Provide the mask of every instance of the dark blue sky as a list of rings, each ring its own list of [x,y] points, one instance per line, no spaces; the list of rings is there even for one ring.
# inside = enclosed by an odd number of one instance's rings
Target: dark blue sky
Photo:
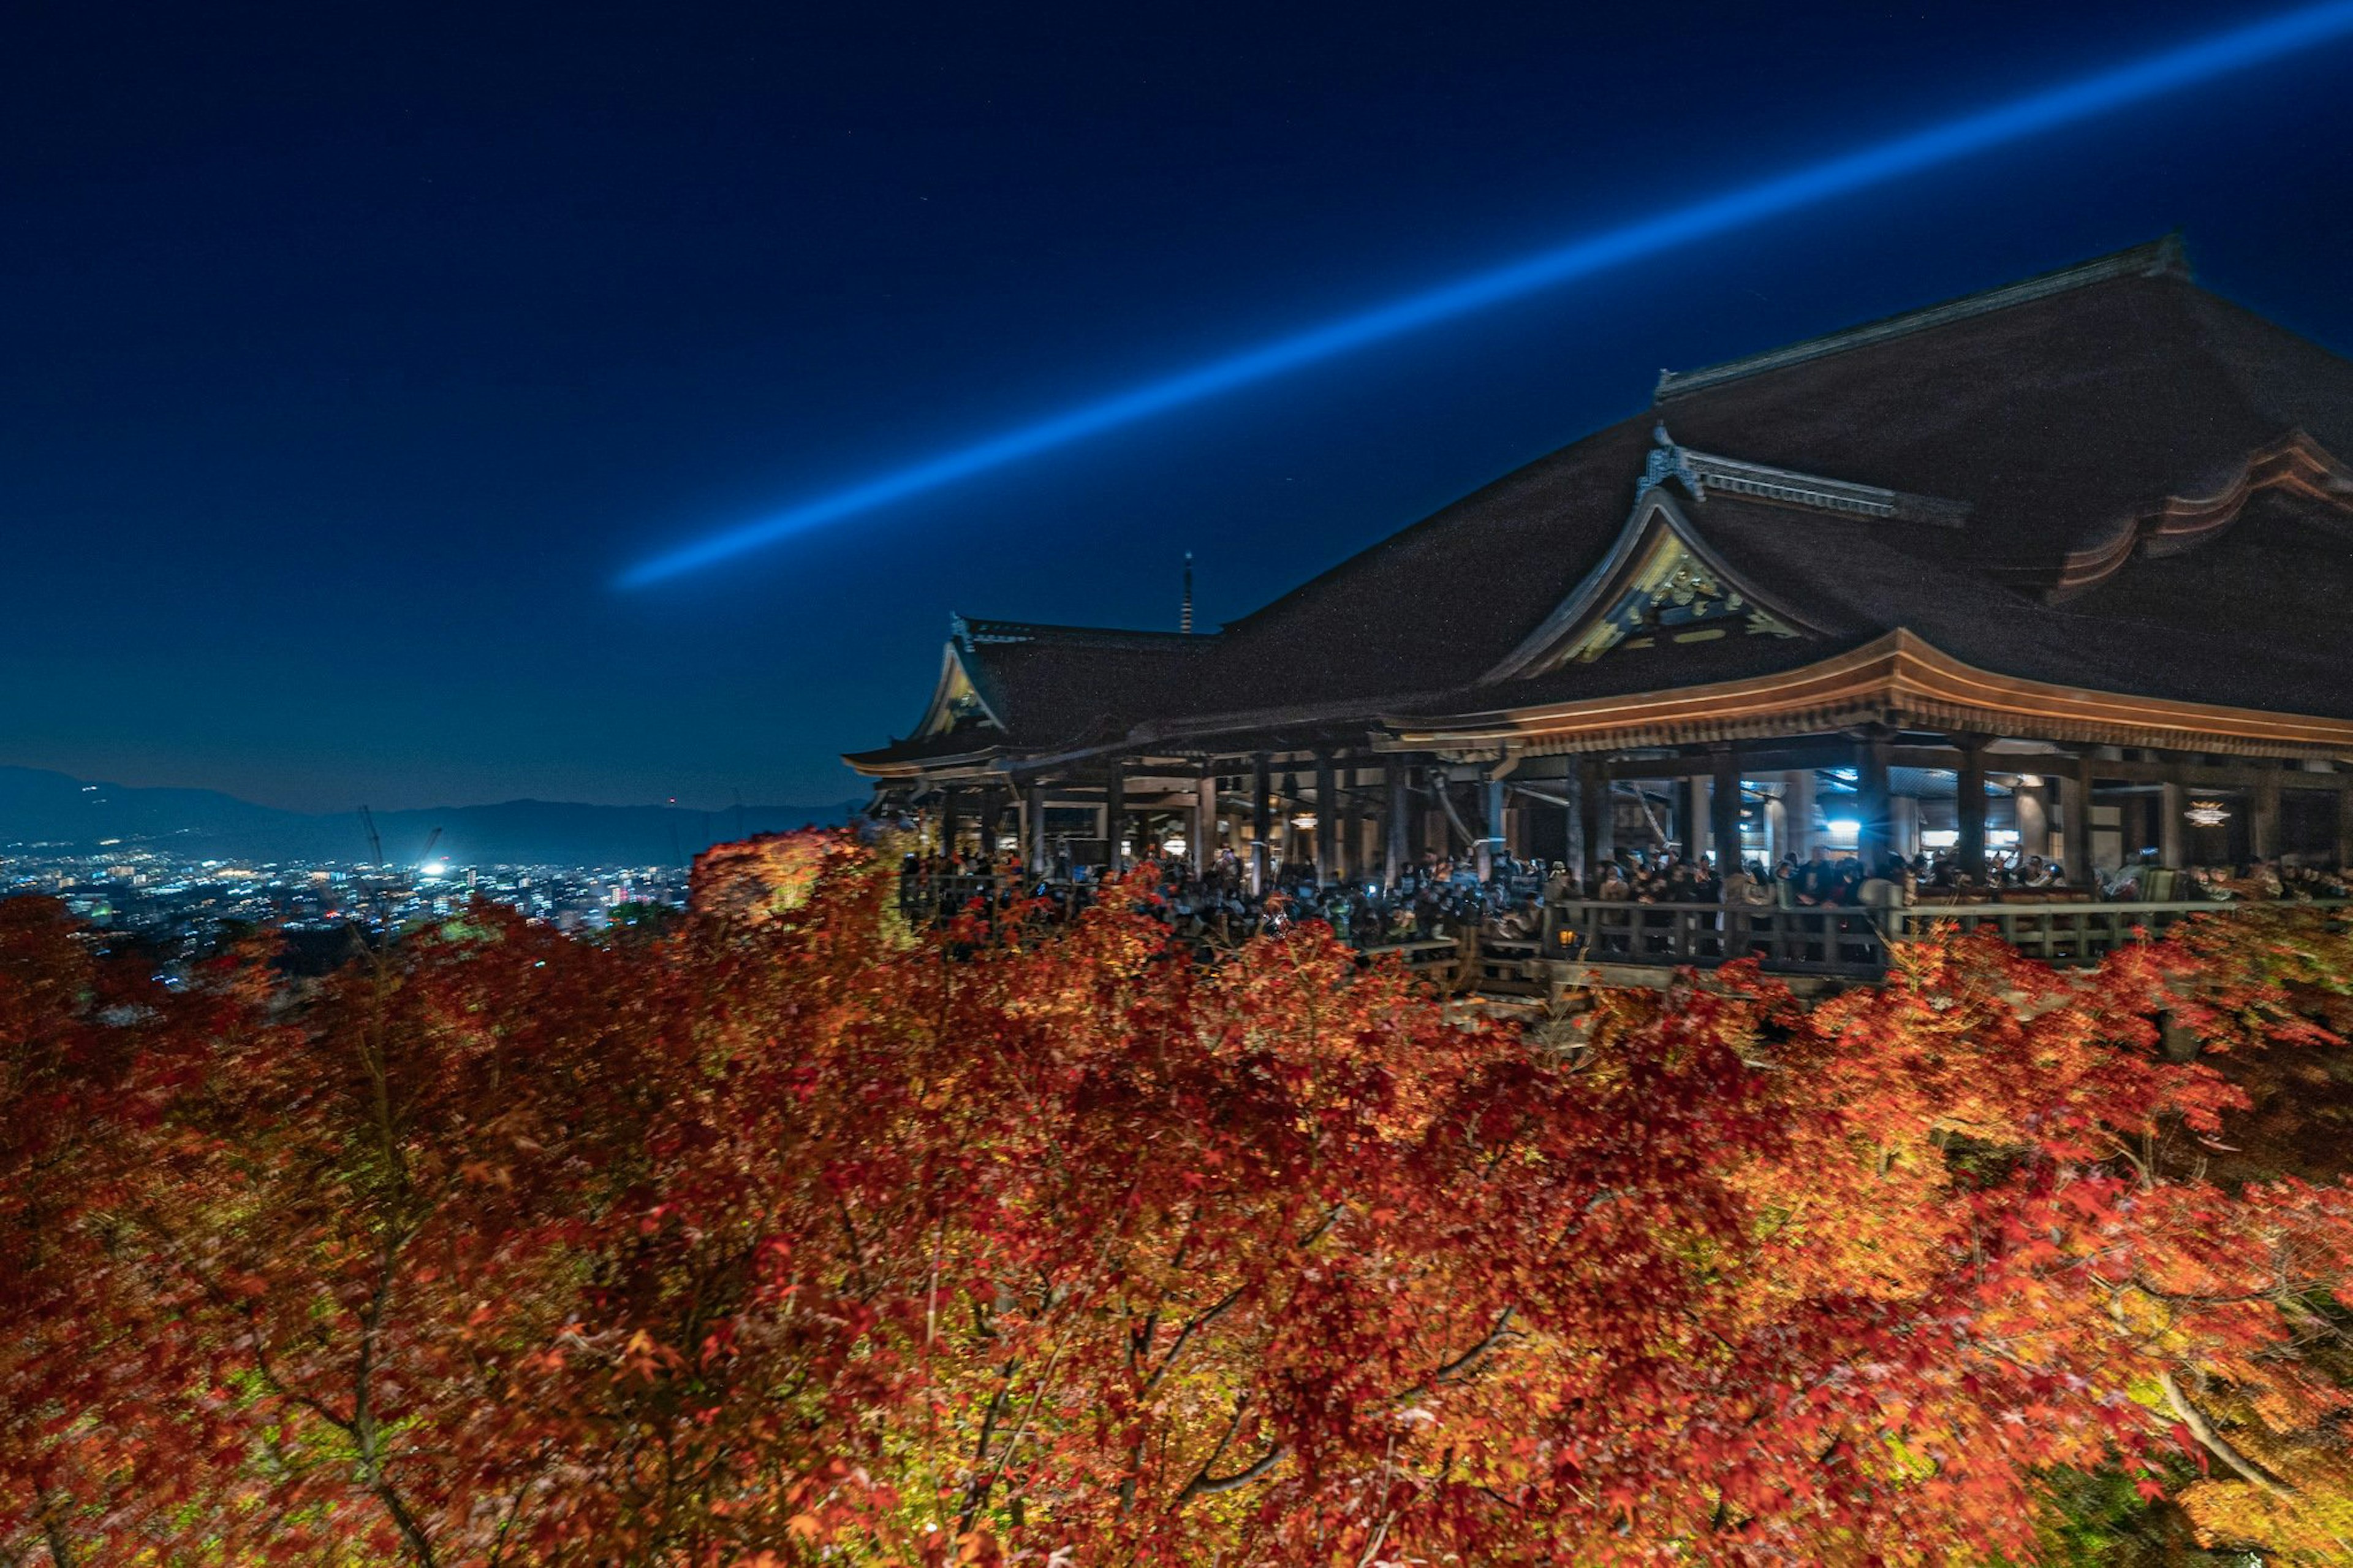
[[[202,784],[309,809],[502,799],[825,801],[857,792],[834,755],[906,731],[929,690],[948,613],[1173,627],[1181,552],[1196,551],[1204,616],[1232,617],[1479,483],[1646,402],[1651,378],[2185,229],[2202,281],[2343,352],[2353,351],[2353,47],[2320,52],[1360,354],[656,588],[618,594],[615,575],[647,554],[1018,419],[1602,226],[2263,14],[2266,7],[2094,0],[2052,7],[890,6],[295,8],[69,5],[15,14],[0,79],[0,510],[6,542],[0,759],[141,784]]]

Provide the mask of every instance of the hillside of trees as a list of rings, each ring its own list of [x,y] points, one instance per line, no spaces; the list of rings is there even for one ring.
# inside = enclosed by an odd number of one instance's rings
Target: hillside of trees
[[[638,1564],[1640,1564],[2341,1563],[2353,1558],[2353,1191],[2344,1184],[2353,931],[2321,912],[2249,914],[2065,973],[1977,938],[1915,944],[1886,984],[1807,1005],[1755,973],[1595,998],[1572,1026],[1471,1021],[1308,928],[1200,964],[1172,950],[1139,882],[1077,921],[910,931],[895,914],[892,867],[848,840],[803,835],[733,858],[685,921],[579,940],[483,905],[311,982],[286,979],[259,941],[167,991],[43,900],[0,902],[0,1563]]]

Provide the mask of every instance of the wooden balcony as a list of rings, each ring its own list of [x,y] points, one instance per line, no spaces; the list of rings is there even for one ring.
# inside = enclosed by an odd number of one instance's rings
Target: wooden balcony
[[[1924,903],[1894,909],[1762,907],[1580,900],[1554,905],[1547,914],[1546,957],[1604,965],[1707,968],[1737,959],[1756,958],[1766,970],[1793,974],[1868,979],[1884,972],[1890,942],[1918,939],[1942,924],[1966,931],[1990,930],[2026,956],[2060,965],[2089,965],[2126,944],[2159,936],[2181,920],[2260,908],[2345,908],[2349,900],[2319,900],[2310,904],[2199,902]]]
[[[1783,973],[1870,977],[1884,969],[1886,938],[1870,910],[1833,908],[1788,910],[1767,907],[1580,900],[1554,905],[1548,910],[1546,957],[1591,964],[1671,968],[1688,966],[1705,968],[1741,959],[1757,958],[1766,968]]]
[[[1444,991],[1496,996],[1541,996],[1616,969],[1661,972],[1685,967],[1704,969],[1751,958],[1770,973],[1834,982],[1875,979],[1886,970],[1891,943],[1923,938],[1938,926],[1992,931],[2026,956],[2058,965],[2091,965],[2123,946],[2161,935],[2180,921],[2252,909],[2348,909],[2353,900],[2298,902],[2090,902],[2056,895],[2042,902],[2031,894],[2010,902],[1928,902],[1892,909],[1573,900],[1549,905],[1539,940],[1441,938],[1378,944],[1364,949],[1366,958],[1393,956]],[[908,878],[902,885],[902,907],[912,919],[924,921],[970,906],[997,907],[1039,890],[1008,876],[979,874]],[[1066,911],[1092,903],[1099,884],[1053,882],[1046,891]]]

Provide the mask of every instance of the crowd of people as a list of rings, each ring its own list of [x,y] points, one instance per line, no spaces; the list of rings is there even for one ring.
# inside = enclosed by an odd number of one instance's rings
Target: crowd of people
[[[1482,880],[1474,864],[1429,853],[1407,867],[1395,885],[1363,879],[1324,884],[1313,865],[1293,862],[1275,865],[1254,890],[1248,863],[1226,849],[1198,868],[1184,856],[1168,855],[1146,863],[1157,878],[1155,910],[1184,938],[1209,946],[1229,945],[1300,922],[1319,921],[1329,926],[1337,939],[1362,951],[1433,941],[1457,942],[1474,930],[1489,942],[1535,942],[1542,936],[1545,903],[1573,897],[1573,880],[1560,866],[1498,857]],[[1040,900],[1053,911],[1069,912],[1092,902],[1108,875],[1102,868],[1076,867],[1069,878],[1028,875],[1014,856],[986,862],[910,855],[902,867],[902,905],[913,917],[942,918],[967,908],[975,897],[997,907]]]
[[[1183,937],[1210,946],[1229,945],[1297,922],[1322,921],[1342,941],[1363,951],[1477,934],[1488,944],[1541,941],[1547,906],[1582,900],[1799,910],[1812,908],[1896,909],[1920,904],[2087,900],[2125,903],[2335,899],[2353,896],[2344,874],[2270,858],[2240,868],[2165,868],[2152,854],[2079,887],[2061,862],[2033,854],[1994,858],[1979,877],[1949,853],[1888,858],[1871,865],[1817,847],[1809,857],[1741,861],[1721,871],[1712,857],[1686,858],[1671,849],[1621,851],[1581,879],[1563,863],[1496,857],[1482,879],[1475,863],[1428,852],[1405,867],[1395,884],[1362,879],[1324,883],[1312,864],[1278,864],[1254,887],[1249,865],[1229,848],[1198,868],[1180,854],[1147,861],[1158,879],[1154,909]],[[993,860],[909,854],[902,868],[902,903],[912,918],[940,919],[965,910],[976,897],[996,908],[1035,900],[1063,914],[1092,903],[1108,873],[1097,867],[1054,868],[1067,875],[1035,875],[1010,855]]]
[[[2343,868],[2307,865],[2291,858],[2259,859],[2243,866],[2167,868],[2153,852],[2101,878],[2104,896],[2115,901],[2179,902],[2283,900],[2299,901],[2353,898],[2353,881]]]
[[[2262,859],[2242,867],[2164,868],[2153,851],[2113,872],[2094,872],[2091,886],[2078,886],[2061,861],[2032,854],[1990,858],[1979,876],[1949,852],[1889,858],[1872,865],[1817,848],[1808,859],[1787,854],[1768,870],[1762,861],[1747,860],[1721,877],[1708,858],[1688,862],[1671,852],[1634,851],[1606,862],[1584,895],[1596,900],[1659,903],[1714,903],[1787,908],[1833,906],[1893,907],[1961,901],[2037,902],[2065,897],[2112,902],[2170,902],[2335,899],[2353,896],[2344,873],[2284,859]]]

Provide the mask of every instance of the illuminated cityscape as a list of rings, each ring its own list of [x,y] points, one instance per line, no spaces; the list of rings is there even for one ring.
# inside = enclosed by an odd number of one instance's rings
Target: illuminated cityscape
[[[293,963],[310,955],[347,956],[350,944],[322,939],[355,931],[373,935],[459,914],[476,898],[515,908],[531,919],[572,932],[595,933],[684,906],[688,872],[679,865],[622,868],[533,865],[458,866],[438,860],[406,866],[352,862],[251,861],[185,858],[148,845],[127,842],[96,845],[0,843],[0,897],[38,893],[58,899],[90,927],[146,944],[166,973],[232,937],[270,928],[284,934]]]

